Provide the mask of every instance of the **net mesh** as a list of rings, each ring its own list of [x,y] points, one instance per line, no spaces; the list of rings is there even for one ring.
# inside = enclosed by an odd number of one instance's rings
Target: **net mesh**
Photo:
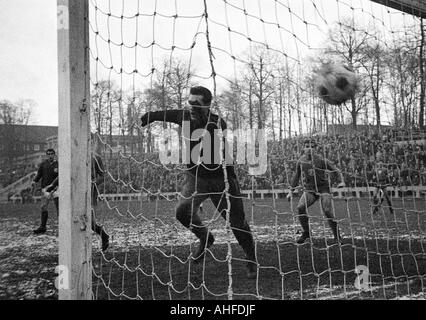
[[[187,1],[91,0],[89,17],[92,97],[92,132],[96,132],[97,150],[104,163],[103,183],[94,185],[100,200],[95,209],[96,220],[111,236],[109,250],[102,252],[96,242],[93,257],[93,294],[96,299],[381,299],[424,297],[426,268],[425,255],[426,154],[425,135],[418,127],[421,76],[418,47],[421,42],[421,27],[419,18],[369,1],[273,0],[251,1],[241,0]],[[236,166],[245,215],[254,239],[256,258],[255,279],[247,279],[245,254],[235,239],[230,224],[230,210],[218,211],[211,201],[205,201],[197,212],[216,239],[200,264],[194,262],[194,253],[198,247],[198,238],[175,218],[175,209],[182,194],[188,168],[182,161],[172,164],[161,161],[161,155],[182,149],[182,130],[178,125],[160,120],[142,128],[141,117],[147,112],[185,109],[190,87],[203,85],[213,92],[212,112],[221,116],[230,130],[265,132],[267,155],[263,159],[260,144],[252,144],[260,161],[266,161],[266,170],[253,175],[253,162],[247,161]],[[286,197],[307,137],[318,143],[317,154],[335,164],[343,175],[346,187],[338,188],[338,175],[330,174],[327,179],[332,194],[331,211],[340,229],[342,243],[336,243],[321,206],[323,198],[308,208],[311,242],[296,244],[301,233],[298,204],[307,187],[303,184],[288,202]],[[360,77],[360,89],[355,98],[339,106],[326,105],[317,95],[311,71],[326,61],[347,63]],[[227,204],[235,196],[229,193],[229,178],[224,168],[224,189],[219,193]]]

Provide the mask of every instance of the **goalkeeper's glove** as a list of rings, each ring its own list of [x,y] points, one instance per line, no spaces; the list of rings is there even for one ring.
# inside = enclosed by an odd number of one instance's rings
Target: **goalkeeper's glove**
[[[50,194],[52,193],[48,191],[48,187],[42,189],[43,194],[46,198],[50,198],[52,194]]]
[[[141,126],[144,127],[147,125],[148,125],[149,112],[145,113],[141,118]]]
[[[54,186],[50,185],[46,186],[48,187],[45,187],[45,191],[49,193],[50,193],[54,190]]]
[[[57,189],[57,187],[52,185],[50,185],[46,186],[46,187],[42,189],[42,191],[45,197],[50,198],[48,197],[53,197],[54,193]]]

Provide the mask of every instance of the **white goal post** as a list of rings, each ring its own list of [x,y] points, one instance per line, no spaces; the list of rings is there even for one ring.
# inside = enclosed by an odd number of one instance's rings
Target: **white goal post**
[[[58,20],[57,28],[58,42],[58,55],[59,123],[58,135],[59,167],[59,190],[60,194],[59,213],[59,263],[57,285],[59,292],[59,299],[68,300],[91,299],[92,295],[91,240],[90,163],[90,149],[89,120],[90,100],[89,77],[86,73],[89,69],[88,48],[88,41],[89,37],[87,21],[88,13],[88,0],[57,0]]]

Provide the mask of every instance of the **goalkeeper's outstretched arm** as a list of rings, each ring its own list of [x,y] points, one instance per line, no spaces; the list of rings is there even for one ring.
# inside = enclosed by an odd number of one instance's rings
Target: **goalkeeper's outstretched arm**
[[[155,121],[161,121],[174,123],[180,125],[182,125],[183,117],[185,110],[181,109],[176,110],[153,111],[145,113],[141,118],[141,123],[142,127],[143,127]]]

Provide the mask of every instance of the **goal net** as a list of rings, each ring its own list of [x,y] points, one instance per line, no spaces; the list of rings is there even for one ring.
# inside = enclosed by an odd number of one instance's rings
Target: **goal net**
[[[96,221],[111,236],[108,250],[102,252],[99,238],[93,237],[92,272],[92,292],[95,299],[367,299],[425,298],[426,137],[420,119],[424,113],[424,27],[419,17],[372,1],[356,0],[325,1],[321,0],[221,0],[127,1],[89,0],[91,131],[96,134],[92,142],[104,163],[103,182],[95,185],[100,197],[95,212]],[[212,182],[207,179],[202,190],[193,189],[206,198],[199,209],[195,194],[182,194],[191,170],[184,160],[185,128],[164,117],[143,127],[140,117],[151,111],[189,110],[190,87],[203,86],[211,91],[213,98],[210,111],[223,119],[227,127],[226,140],[231,146],[240,193],[233,192],[229,175],[220,155],[223,189],[206,192]],[[337,106],[324,103],[317,93],[312,71],[325,61],[346,64],[360,77],[360,87],[354,99]],[[307,138],[315,142],[317,156],[330,160],[342,173],[346,185],[338,189],[339,175],[327,171],[325,177],[331,195],[330,210],[323,206],[329,198],[321,191],[312,192],[304,183],[303,173],[289,201],[287,195]],[[225,203],[241,200],[254,243],[254,276],[247,278],[247,266],[250,261],[234,236],[235,228],[231,221],[237,209],[225,206],[218,210],[215,205],[218,194]],[[176,218],[176,209],[183,199],[193,202],[191,208],[216,239],[199,262],[194,260],[199,243],[192,218],[188,228]],[[306,209],[311,236],[309,242],[296,243],[303,234],[300,217],[300,202],[308,198],[315,202]],[[326,214],[333,215],[341,236],[336,242]]]

